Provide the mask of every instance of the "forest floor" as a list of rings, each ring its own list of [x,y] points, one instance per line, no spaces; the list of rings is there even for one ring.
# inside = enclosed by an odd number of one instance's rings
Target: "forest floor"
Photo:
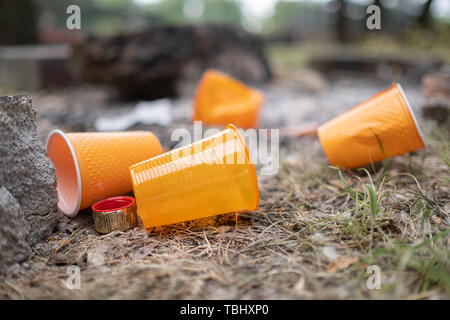
[[[0,299],[367,299],[450,299],[450,174],[450,135],[447,128],[419,118],[427,148],[358,170],[342,171],[330,166],[316,137],[282,138],[280,142],[280,167],[275,175],[263,175],[257,170],[260,189],[260,205],[256,212],[232,213],[145,231],[142,224],[132,230],[101,235],[96,232],[89,209],[82,211],[73,219],[63,218],[54,233],[33,247],[33,254],[25,261],[11,267],[7,274],[0,277]],[[322,122],[366,99],[379,90],[389,86],[389,81],[345,77],[332,82],[322,78],[310,70],[304,70],[302,79],[284,76],[263,88],[266,97],[261,126],[272,127],[315,121]],[[128,111],[133,105],[108,99],[109,91],[96,87],[80,87],[63,90],[39,92],[32,96],[39,115],[38,129],[43,141],[50,130],[57,127],[69,131],[92,130],[95,118],[103,114],[117,114]],[[150,129],[158,135],[166,149],[170,146],[170,133],[177,127],[193,127],[189,121],[190,97],[174,100],[174,123],[169,127],[137,125],[134,129]],[[406,93],[418,114],[422,101],[420,85],[405,86]],[[80,289],[69,290],[67,284],[72,266],[79,266],[81,278]],[[375,274],[380,271],[380,288],[376,288]]]

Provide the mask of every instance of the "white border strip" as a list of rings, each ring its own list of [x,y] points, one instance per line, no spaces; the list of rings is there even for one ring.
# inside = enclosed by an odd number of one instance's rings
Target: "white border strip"
[[[47,139],[46,143],[47,157],[48,155],[48,144],[52,136],[56,134],[60,135],[65,141],[71,153],[74,163],[76,171],[77,177],[77,184],[78,194],[76,206],[74,211],[69,213],[65,212],[60,208],[60,210],[66,214],[67,216],[72,217],[76,216],[80,208],[81,200],[81,178],[80,171],[76,155],[72,146],[70,142],[64,133],[60,130],[56,129],[51,132],[50,133]]]
[[[405,101],[410,113],[411,114],[416,127],[418,131],[420,137],[424,146],[424,148],[426,147],[422,132],[418,124],[417,120],[409,102],[400,83],[395,83],[395,84],[399,89],[402,96]]]

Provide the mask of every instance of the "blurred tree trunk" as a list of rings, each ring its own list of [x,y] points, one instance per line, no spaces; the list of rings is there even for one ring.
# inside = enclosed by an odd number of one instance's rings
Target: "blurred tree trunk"
[[[0,44],[22,44],[37,43],[37,28],[33,3],[32,0],[0,0]]]
[[[339,42],[345,42],[349,39],[347,39],[346,24],[345,9],[346,5],[345,0],[336,0],[339,5],[339,7],[337,21],[336,35]]]
[[[431,5],[433,1],[434,0],[428,0],[425,4],[421,14],[418,19],[418,25],[424,28],[429,28],[431,27],[430,10]]]

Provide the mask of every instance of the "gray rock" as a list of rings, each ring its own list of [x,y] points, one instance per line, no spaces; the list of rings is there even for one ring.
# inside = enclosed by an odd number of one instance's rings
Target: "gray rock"
[[[0,186],[4,186],[19,203],[21,214],[30,226],[27,236],[27,243],[32,245],[52,232],[58,220],[57,202],[56,179],[53,165],[47,156],[44,148],[38,137],[36,126],[36,112],[32,105],[31,97],[27,95],[10,96],[0,97]]]
[[[19,204],[15,198],[10,194],[6,188],[0,186],[0,269],[15,262],[22,261],[30,254],[31,250],[27,242],[27,238],[30,228],[28,223],[25,219],[21,212]]]

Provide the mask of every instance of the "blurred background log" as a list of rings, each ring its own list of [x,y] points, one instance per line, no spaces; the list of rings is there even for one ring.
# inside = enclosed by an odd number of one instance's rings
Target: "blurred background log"
[[[384,79],[388,79],[392,81],[410,81],[419,84],[423,76],[431,71],[439,70],[444,63],[441,58],[428,55],[403,56],[390,54],[380,54],[376,55],[360,53],[356,51],[350,54],[336,51],[314,57],[309,62],[309,66],[314,69],[328,76],[340,72],[353,72],[361,75],[365,74]]]
[[[439,123],[445,123],[448,119],[450,111],[450,71],[443,71],[426,75],[423,79],[422,84],[424,94],[426,102],[423,107],[422,112],[424,117],[433,119]]]
[[[258,83],[270,80],[271,76],[271,70],[263,52],[263,42],[257,37],[250,34],[242,28],[237,26],[203,25],[199,26],[159,26],[140,32],[101,38],[91,37],[74,46],[73,59],[74,70],[82,81],[111,84],[115,86],[123,96],[135,98],[150,99],[175,96],[179,94],[180,81],[197,82],[202,72],[208,68],[215,68],[228,73],[244,81],[252,83]]]

